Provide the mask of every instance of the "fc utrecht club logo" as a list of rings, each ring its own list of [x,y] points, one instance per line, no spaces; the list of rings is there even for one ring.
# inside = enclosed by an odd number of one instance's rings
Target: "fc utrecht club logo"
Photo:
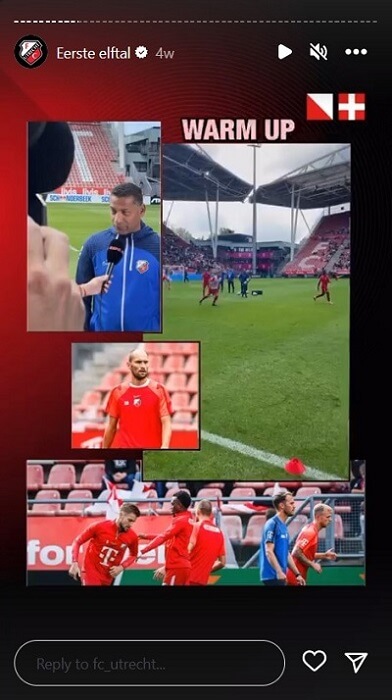
[[[32,35],[28,35],[19,40],[15,47],[14,53],[17,60],[23,67],[30,68],[35,68],[41,65],[46,60],[48,53],[47,47],[44,41],[39,37]]]
[[[149,264],[147,260],[138,260],[136,263],[136,267],[137,271],[141,274],[144,274],[149,268]]]

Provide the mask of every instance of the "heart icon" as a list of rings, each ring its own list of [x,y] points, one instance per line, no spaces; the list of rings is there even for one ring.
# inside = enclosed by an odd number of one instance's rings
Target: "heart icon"
[[[318,671],[327,661],[327,654],[322,650],[312,651],[314,650],[308,650],[303,653],[302,660],[307,667],[314,672]]]

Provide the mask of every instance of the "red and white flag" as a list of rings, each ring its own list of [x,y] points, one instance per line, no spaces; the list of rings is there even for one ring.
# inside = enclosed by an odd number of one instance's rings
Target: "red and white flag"
[[[333,94],[325,93],[313,93],[307,94],[306,103],[306,115],[307,120],[328,121],[333,121]]]
[[[365,120],[366,116],[366,101],[364,93],[340,93],[338,96],[338,119],[351,121],[356,120]]]

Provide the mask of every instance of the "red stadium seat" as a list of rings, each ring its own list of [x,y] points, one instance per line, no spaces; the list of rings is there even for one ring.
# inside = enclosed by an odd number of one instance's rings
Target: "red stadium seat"
[[[193,419],[192,412],[188,411],[184,411],[180,410],[182,411],[176,411],[176,413],[174,414],[172,419],[174,423],[185,423],[189,424],[192,423]]]
[[[256,493],[264,490],[266,486],[266,482],[262,482],[251,481],[247,482],[236,482],[234,483],[234,487],[246,487],[253,488],[256,492]]]
[[[123,380],[123,375],[118,372],[108,372],[103,378],[100,384],[96,387],[93,388],[98,391],[105,392],[111,391],[114,387],[120,384]]]
[[[211,488],[205,487],[207,488],[202,488],[198,491],[197,496],[198,499],[200,499],[217,500],[218,497],[222,499],[222,490],[218,488]]]
[[[79,502],[75,502],[75,500],[81,498],[85,499],[92,498],[92,492],[89,490],[83,489],[74,490],[70,491],[67,497],[67,502],[64,506],[64,508],[59,514],[63,514],[78,516],[82,515],[85,507],[90,504],[84,504]]]
[[[197,375],[196,373],[191,375],[187,385],[186,388],[190,393],[198,393],[199,389],[199,382],[198,373]]]
[[[29,463],[27,466],[27,489],[31,491],[36,491],[40,490],[43,486],[44,482],[44,471],[42,465],[38,464],[34,465]]]
[[[169,355],[165,360],[163,364],[162,371],[166,373],[178,372],[182,372],[184,368],[184,359],[183,355]]]
[[[154,381],[158,382],[162,384],[165,384],[165,376],[163,373],[154,371],[149,373],[149,377]]]
[[[266,516],[261,514],[259,515],[254,515],[249,519],[246,531],[245,536],[242,543],[244,545],[260,545],[262,532],[266,521]]]
[[[60,511],[61,507],[61,503],[39,503],[40,500],[52,499],[53,501],[60,499],[60,494],[58,490],[42,490],[37,492],[34,503],[32,507],[31,514],[34,515],[53,516]]]
[[[173,373],[169,375],[169,376],[165,384],[166,388],[169,392],[172,392],[188,390],[186,383],[187,375],[184,373]]]
[[[318,486],[304,486],[299,488],[296,494],[296,499],[299,498],[307,498],[313,495],[321,494],[321,488]]]
[[[190,402],[188,407],[190,411],[191,411],[194,413],[198,413],[199,409],[199,396],[198,394],[194,394]]]
[[[240,487],[236,487],[238,488],[233,488],[230,494],[230,497],[238,498],[239,497],[245,497],[245,501],[237,501],[230,506],[230,502],[222,506],[222,513],[230,513],[234,511],[236,506],[243,505],[248,501],[255,499],[256,493],[253,488]]]
[[[159,355],[168,354],[169,350],[168,349],[169,343],[161,342],[151,342],[145,344],[145,350],[148,355]]]
[[[78,404],[73,407],[79,410],[85,410],[91,407],[100,407],[102,400],[102,394],[98,391],[87,391],[83,396],[82,401]]]
[[[102,478],[104,474],[104,464],[91,463],[93,464],[86,464],[83,469],[80,479],[79,483],[74,484],[76,489],[82,489],[101,490],[102,486]]]
[[[199,373],[199,360],[198,355],[192,354],[194,355],[189,355],[185,363],[184,370],[187,374]]]
[[[232,543],[240,543],[242,540],[242,524],[241,519],[239,515],[227,515],[222,517],[223,528]]]
[[[189,394],[186,392],[177,392],[172,395],[171,399],[172,411],[179,411],[188,410],[189,406]]]
[[[43,485],[43,489],[48,489],[69,490],[74,488],[76,477],[74,464],[55,464],[51,469],[48,478],[47,483]]]

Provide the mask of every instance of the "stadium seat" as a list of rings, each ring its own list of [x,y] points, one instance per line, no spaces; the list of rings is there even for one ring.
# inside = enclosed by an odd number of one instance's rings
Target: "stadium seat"
[[[229,496],[234,498],[243,497],[246,499],[243,501],[236,501],[231,507],[230,502],[222,505],[222,512],[224,514],[233,512],[235,510],[235,506],[244,505],[247,501],[251,501],[256,497],[256,493],[253,488],[237,487],[238,488],[233,488]]]
[[[289,533],[290,537],[290,541],[294,539],[300,531],[308,522],[308,518],[304,515],[300,514],[300,515],[295,516],[293,520],[289,523],[288,528]]]
[[[223,529],[232,543],[238,543],[238,544],[242,542],[242,524],[241,519],[239,515],[226,515],[222,517]]]
[[[60,499],[60,491],[52,489],[54,490],[42,490],[38,491],[36,495],[34,504],[32,506],[31,513],[32,515],[53,516],[60,511],[61,507],[61,503],[41,503],[38,501],[49,499],[56,500]]]
[[[199,371],[199,360],[198,355],[192,354],[194,355],[189,355],[185,363],[184,368],[184,372],[188,374],[198,373]]]
[[[274,487],[268,487],[264,490],[263,495],[264,496],[268,497],[272,496],[274,491]]]
[[[266,521],[265,515],[254,515],[249,519],[246,531],[245,536],[242,542],[243,545],[260,545],[262,532]]]
[[[154,371],[149,373],[149,377],[154,381],[158,382],[162,384],[165,384],[165,376],[163,373]]]
[[[314,495],[321,494],[321,488],[318,486],[303,486],[298,489],[296,493],[296,499],[299,498],[307,498]]]
[[[182,372],[184,368],[184,359],[183,355],[169,355],[165,360],[163,364],[162,371],[166,373],[178,372]]]
[[[86,464],[83,469],[80,479],[79,483],[74,484],[76,489],[82,489],[101,490],[102,486],[102,478],[104,474],[104,464],[93,463],[91,464]]]
[[[145,350],[148,355],[159,355],[168,354],[169,350],[168,349],[169,345],[168,343],[160,342],[153,342],[149,343],[145,343]]]
[[[170,352],[172,354],[186,355],[190,355],[198,353],[198,343],[190,342],[173,342],[167,345],[166,352]]]
[[[169,375],[169,376],[165,384],[166,388],[169,392],[183,391],[185,390],[190,391],[187,387],[186,382],[187,375],[184,373],[173,373]]]
[[[43,487],[44,481],[44,471],[42,465],[36,464],[37,465],[29,464],[27,466],[27,490],[34,491],[38,491]]]
[[[234,483],[234,487],[247,488],[252,488],[254,489],[256,493],[264,490],[266,486],[266,482],[262,482],[251,481],[247,482],[236,482]]]
[[[43,489],[48,489],[69,490],[74,488],[76,479],[74,464],[55,464],[51,469],[48,478],[47,483],[43,485]]]
[[[69,124],[75,140],[77,139],[78,145],[72,167],[66,183],[66,187],[103,187],[111,190],[117,184],[124,182],[124,176],[116,171],[114,163],[117,163],[117,156],[102,125],[98,123],[86,123],[70,122]],[[83,131],[82,137],[78,139],[78,132]]]
[[[173,412],[178,411],[188,410],[189,406],[189,394],[186,392],[176,392],[172,394],[171,401],[172,408]]]
[[[187,391],[191,393],[198,393],[199,389],[199,379],[198,374],[195,373],[190,376],[188,383],[186,386]]]
[[[81,489],[77,490],[73,489],[75,490],[70,491],[67,497],[67,502],[64,506],[64,509],[57,514],[65,514],[71,516],[79,516],[83,514],[84,508],[89,504],[85,504],[78,502],[74,501],[81,498],[88,499],[93,497],[91,490]]]
[[[192,423],[193,419],[192,412],[188,411],[176,411],[173,416],[172,419],[174,423],[185,423],[189,424]]]
[[[197,496],[198,499],[202,499],[215,500],[219,497],[220,498],[222,498],[222,490],[218,488],[210,488],[206,487],[208,488],[202,488],[198,491]]]
[[[108,372],[103,378],[100,384],[96,387],[94,389],[98,391],[105,392],[111,391],[114,387],[120,384],[123,380],[123,375],[118,372]]]
[[[194,413],[198,413],[199,409],[199,396],[198,394],[194,394],[189,404],[188,409]]]
[[[102,400],[102,394],[98,391],[87,391],[83,396],[82,401],[78,404],[73,407],[76,409],[81,410],[85,410],[91,407],[100,407]]]

